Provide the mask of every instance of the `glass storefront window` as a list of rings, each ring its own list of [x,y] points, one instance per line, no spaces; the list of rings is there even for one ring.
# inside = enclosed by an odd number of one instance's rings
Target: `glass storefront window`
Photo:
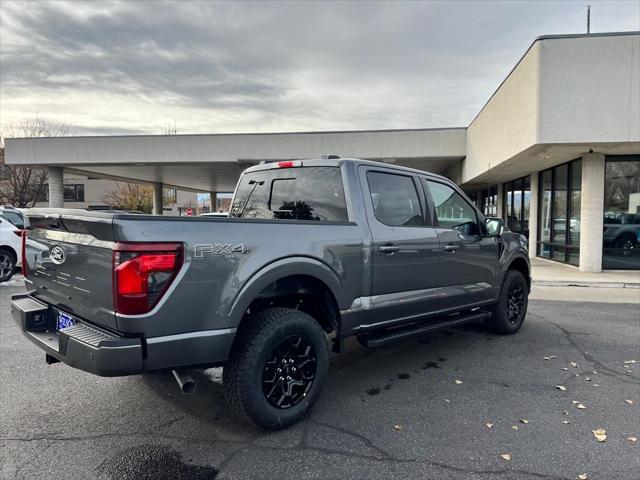
[[[528,237],[529,233],[528,225],[529,223],[530,184],[530,177],[524,177],[504,184],[505,199],[504,204],[504,213],[507,227],[512,231],[521,233]]]
[[[628,156],[607,156],[605,170],[604,230],[603,239],[603,269],[631,269],[640,270],[640,156],[636,155]]]
[[[541,201],[540,216],[540,236],[541,242],[539,248],[538,255],[545,257],[549,257],[550,255],[549,244],[551,239],[550,235],[551,227],[551,203],[552,181],[552,170],[546,170],[540,174],[541,178],[540,186],[541,188],[540,197]]]
[[[464,191],[470,199],[486,217],[497,217],[497,186],[491,186],[472,192]]]
[[[539,232],[538,255],[578,266],[579,259],[580,219],[581,197],[581,159],[558,166],[540,173],[539,196]]]

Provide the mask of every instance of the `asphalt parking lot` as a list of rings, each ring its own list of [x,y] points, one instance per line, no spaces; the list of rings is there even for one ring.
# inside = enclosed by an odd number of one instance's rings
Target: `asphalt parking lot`
[[[198,375],[199,390],[191,397],[182,396],[169,373],[112,379],[95,377],[59,364],[45,365],[44,353],[23,338],[9,316],[9,297],[22,290],[21,286],[0,286],[0,455],[2,478],[131,479],[189,478],[200,479],[263,478],[270,479],[299,478],[498,479],[578,478],[586,473],[588,479],[637,479],[640,466],[640,438],[640,303],[609,303],[532,300],[527,321],[518,336],[502,337],[488,334],[477,325],[430,334],[420,339],[380,349],[365,349],[352,342],[347,353],[333,358],[329,381],[322,396],[309,418],[287,431],[269,433],[249,428],[232,417],[224,402],[219,368]],[[600,443],[591,432],[601,427],[606,431],[606,440]],[[605,289],[591,289],[595,300],[606,294]]]

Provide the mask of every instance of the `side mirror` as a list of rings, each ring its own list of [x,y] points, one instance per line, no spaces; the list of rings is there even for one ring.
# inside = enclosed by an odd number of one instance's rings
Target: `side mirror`
[[[503,234],[504,228],[504,220],[500,218],[490,218],[485,218],[486,229],[489,236],[494,237],[498,237]]]

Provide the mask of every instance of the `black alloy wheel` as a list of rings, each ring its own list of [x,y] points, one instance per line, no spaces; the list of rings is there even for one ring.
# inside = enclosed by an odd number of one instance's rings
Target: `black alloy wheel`
[[[523,312],[525,293],[521,283],[512,283],[509,288],[507,300],[507,317],[509,322],[514,325],[518,323]]]
[[[266,400],[273,406],[280,409],[287,409],[296,405],[305,398],[313,383],[316,373],[317,362],[315,352],[311,344],[304,337],[297,335],[293,335],[284,340],[274,348],[265,364],[262,379],[262,387]]]

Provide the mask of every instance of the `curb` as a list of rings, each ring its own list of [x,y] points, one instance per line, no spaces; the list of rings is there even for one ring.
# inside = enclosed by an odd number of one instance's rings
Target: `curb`
[[[640,289],[640,282],[599,282],[577,281],[556,281],[536,280],[532,281],[533,286],[545,286],[568,287],[580,287],[603,288],[619,288]]]

